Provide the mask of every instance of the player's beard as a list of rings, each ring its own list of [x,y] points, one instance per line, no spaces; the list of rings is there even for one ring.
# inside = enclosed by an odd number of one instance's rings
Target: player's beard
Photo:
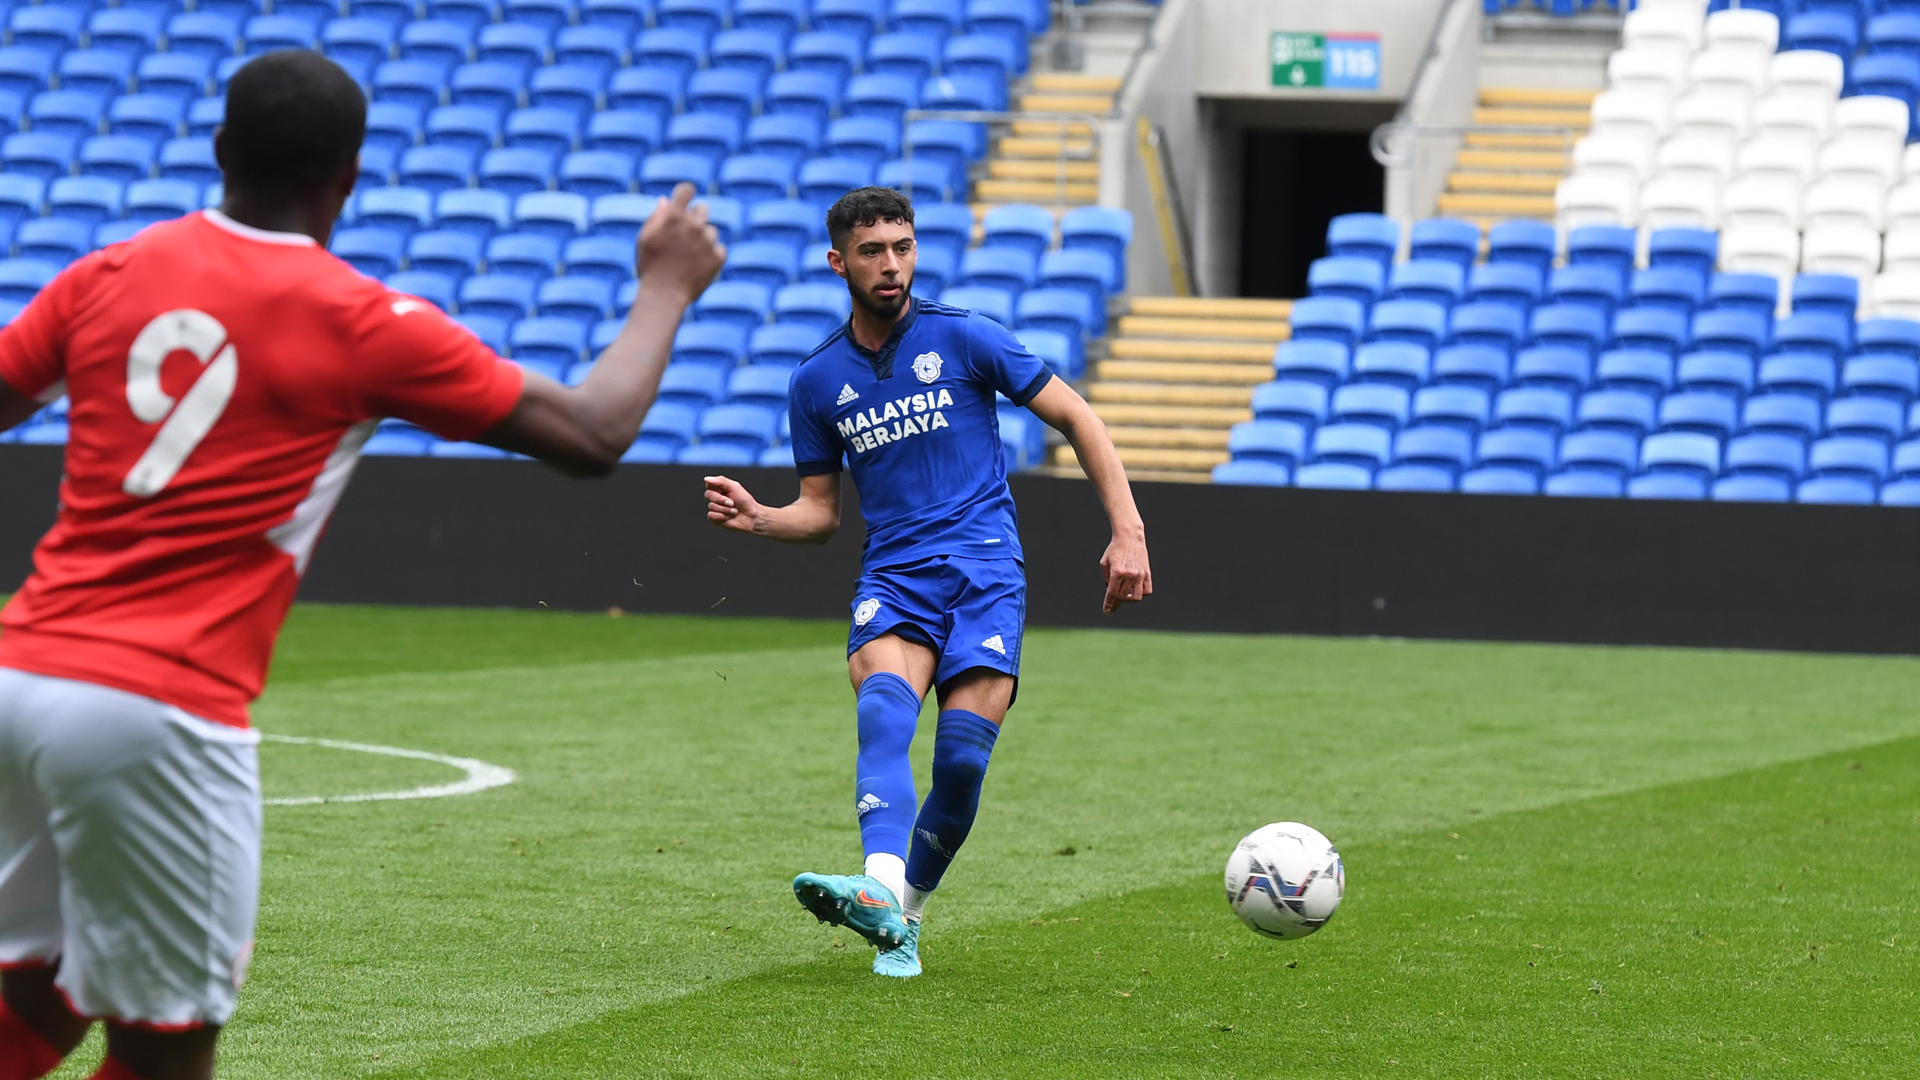
[[[900,291],[889,300],[873,295],[876,289],[887,282],[881,281],[865,292],[850,290],[853,300],[871,315],[880,320],[893,320],[897,319],[907,303],[911,287],[911,275],[901,282]]]

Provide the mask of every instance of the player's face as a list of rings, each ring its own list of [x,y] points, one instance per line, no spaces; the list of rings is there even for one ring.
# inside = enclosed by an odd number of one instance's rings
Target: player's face
[[[870,313],[883,319],[896,318],[906,303],[918,257],[913,226],[903,222],[882,220],[868,226],[855,227],[843,250],[829,251],[829,263],[847,281],[853,300]]]

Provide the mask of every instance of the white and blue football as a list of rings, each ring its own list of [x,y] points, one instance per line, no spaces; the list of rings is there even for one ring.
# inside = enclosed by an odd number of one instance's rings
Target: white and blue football
[[[1336,913],[1344,894],[1344,869],[1340,855],[1326,836],[1309,826],[1294,822],[1281,822],[1261,827],[1242,840],[1230,855],[1225,872],[1226,897],[1235,914],[1250,928],[1265,936],[1284,939],[1304,937],[1321,928]]]

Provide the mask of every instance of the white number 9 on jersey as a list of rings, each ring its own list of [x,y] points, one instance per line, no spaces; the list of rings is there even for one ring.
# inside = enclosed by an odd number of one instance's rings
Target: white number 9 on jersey
[[[125,478],[123,490],[134,497],[150,498],[164,489],[217,421],[231,400],[237,381],[237,355],[222,324],[208,314],[194,309],[180,309],[154,317],[136,338],[129,351],[126,393],[131,412],[144,424],[165,423]],[[160,375],[164,358],[176,351],[190,352],[204,368],[199,377],[178,402],[163,390]]]

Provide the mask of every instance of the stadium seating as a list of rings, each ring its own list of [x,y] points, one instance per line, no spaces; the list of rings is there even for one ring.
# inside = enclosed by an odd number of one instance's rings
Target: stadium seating
[[[445,307],[492,347],[551,376],[578,383],[632,301],[631,242],[658,195],[684,180],[697,185],[734,257],[677,338],[674,365],[739,370],[708,406],[777,410],[787,372],[848,314],[848,296],[820,254],[823,206],[854,186],[879,181],[914,194],[925,244],[916,290],[927,297],[970,295],[1065,376],[1081,375],[1090,341],[1105,333],[1108,298],[1123,289],[1131,219],[1118,210],[1006,207],[993,214],[976,249],[968,176],[986,148],[976,124],[903,120],[907,107],[1003,109],[1048,11],[1030,0],[737,0],[504,0],[353,0],[346,4],[131,1],[115,6],[55,2],[7,8],[0,91],[18,95],[0,153],[0,229],[12,242],[0,267],[0,303],[26,303],[57,268],[95,248],[219,200],[210,135],[224,113],[223,85],[252,56],[278,48],[319,48],[362,83],[371,99],[360,183],[330,247],[359,270]],[[635,445],[640,457],[780,460],[783,436],[734,418],[659,421]],[[387,424],[367,452],[460,455],[417,428]],[[1038,421],[1005,409],[1009,464],[1039,464]],[[51,408],[29,423],[46,442],[65,427]]]

